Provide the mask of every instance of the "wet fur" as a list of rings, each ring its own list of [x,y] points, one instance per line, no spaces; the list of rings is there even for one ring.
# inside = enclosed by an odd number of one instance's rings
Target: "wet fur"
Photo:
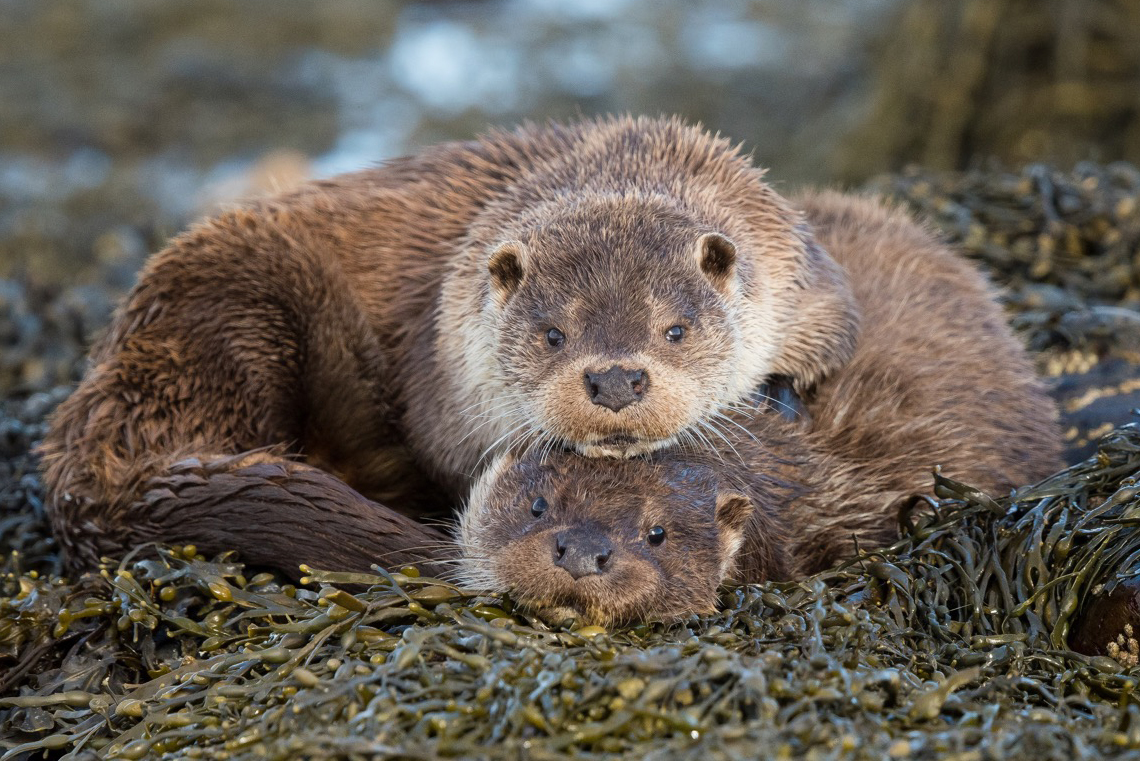
[[[769,508],[787,501],[794,486],[738,468],[726,470],[715,453],[672,449],[633,459],[600,461],[567,451],[551,454],[547,459],[501,455],[473,492],[470,509],[462,513],[457,535],[465,553],[459,576],[470,588],[510,590],[530,608],[557,622],[566,616],[607,625],[647,619],[671,619],[715,610],[719,583],[734,566],[747,527],[770,538],[762,551],[748,554],[754,569],[765,577],[785,578],[794,571],[780,552],[780,524]],[[571,528],[603,531],[614,546],[607,573],[574,579],[554,562],[557,534]],[[666,542],[656,548],[647,542],[648,531],[656,525],[666,529]],[[540,495],[550,506],[539,518],[532,514],[530,506]],[[747,490],[750,501],[737,490]]]
[[[843,275],[814,242],[800,215],[762,182],[762,173],[725,140],[676,120],[613,118],[568,125],[533,126],[441,146],[365,171],[324,181],[199,222],[150,259],[108,331],[92,351],[90,368],[76,391],[57,411],[42,449],[51,523],[73,565],[82,567],[143,541],[192,541],[205,550],[234,549],[295,573],[298,562],[352,569],[443,556],[447,537],[406,517],[445,509],[462,496],[493,454],[517,443],[572,444],[594,454],[629,454],[684,439],[717,407],[737,401],[770,372],[784,373],[807,388],[849,358],[857,319]],[[581,370],[591,364],[637,361],[653,373],[648,397],[621,416],[582,401]],[[512,240],[524,247],[518,293],[497,296],[488,266],[495,251]],[[700,268],[698,240],[712,232],[730,238],[737,253],[729,276],[712,278]],[[555,359],[542,343],[543,320],[565,317],[571,344]],[[660,337],[677,317],[690,320],[691,342],[679,353]],[[618,430],[639,439],[624,451],[595,441]]]
[[[553,566],[549,554],[517,562],[518,537],[527,531],[526,502],[544,490],[558,497],[571,474],[580,497],[575,517],[606,527],[639,521],[665,503],[681,508],[676,523],[683,538],[670,561],[678,577],[641,575],[642,588],[593,580],[606,593],[594,600],[581,589],[579,611],[586,618],[674,617],[707,609],[708,591],[729,576],[748,583],[824,570],[856,549],[883,545],[896,538],[898,510],[906,501],[933,491],[932,468],[996,495],[1046,476],[1061,466],[1056,412],[982,275],[904,213],[873,199],[828,192],[798,198],[817,240],[844,269],[863,322],[850,362],[801,394],[808,414],[791,422],[761,405],[753,411],[733,410],[716,455],[679,449],[633,464],[583,460],[570,452],[508,456],[478,484],[460,524],[459,543],[471,558],[464,563],[470,581],[485,588],[506,589],[541,606],[579,584]],[[710,500],[727,493],[747,494],[754,509],[738,552],[710,511]],[[684,483],[663,481],[663,462],[686,462],[699,475]],[[725,554],[715,561],[685,544],[691,534]],[[692,604],[677,610],[672,589],[682,585]],[[610,494],[646,495],[615,505]]]
[[[933,468],[996,496],[1045,477],[1063,466],[1057,413],[1019,340],[1011,332],[992,287],[971,263],[967,262],[902,210],[872,199],[827,192],[807,194],[795,201],[809,218],[819,242],[845,270],[862,318],[860,334],[850,361],[805,398],[814,425],[806,439],[808,456],[828,458],[812,488],[818,495],[811,509],[800,513],[805,530],[794,550],[809,570],[825,567],[853,550],[853,536],[865,547],[882,545],[896,538],[897,508],[916,495],[931,494]]]

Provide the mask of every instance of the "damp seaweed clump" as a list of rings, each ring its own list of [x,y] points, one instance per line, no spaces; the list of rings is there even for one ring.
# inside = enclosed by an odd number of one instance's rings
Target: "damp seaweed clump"
[[[0,422],[0,477],[0,758],[151,758],[588,758],[850,758],[1065,759],[1135,757],[1140,750],[1137,590],[1140,580],[1140,428],[1118,426],[1064,472],[1009,495],[987,495],[940,476],[935,499],[917,503],[900,517],[900,542],[803,581],[725,589],[716,616],[612,630],[548,628],[502,597],[471,594],[412,571],[353,575],[314,571],[297,587],[224,556],[205,558],[194,546],[149,548],[80,578],[63,578],[42,513],[42,491],[29,447],[42,434],[43,416],[65,391],[5,403]],[[1070,399],[1116,400],[1117,406],[1078,405],[1065,414],[1119,412],[1127,391],[1095,374],[1110,362],[1135,376],[1124,331],[1107,331],[1080,315],[1127,320],[1134,286],[1100,276],[1135,252],[1140,235],[1120,217],[1117,240],[1088,219],[1140,192],[1140,183],[1080,190],[1083,174],[1049,172],[1049,196],[1032,168],[1019,173],[906,175],[882,181],[993,269],[1012,317],[1048,367],[1073,383]],[[1020,252],[1019,236],[1067,235],[1072,224],[1083,247],[1035,270]],[[1074,194],[1076,204],[1060,204],[1057,188]]]
[[[1016,172],[993,167],[958,173],[930,173],[914,168],[870,182],[869,189],[902,199],[941,228],[968,255],[980,260],[999,281],[1018,294],[1033,295],[1043,304],[1060,301],[1073,305],[1082,302],[1140,308],[1140,271],[1133,263],[1140,241],[1140,169],[1123,161],[1105,166],[1086,162],[1067,172],[1045,165],[1030,165]]]
[[[0,654],[41,663],[0,706],[11,759],[31,750],[95,751],[105,757],[280,758],[336,756],[543,758],[570,752],[586,757],[614,753],[663,758],[735,757],[763,750],[777,757],[997,758],[1036,747],[1042,758],[1098,758],[1140,750],[1140,703],[1134,694],[1139,676],[1109,656],[1073,653],[1066,641],[1085,600],[1125,581],[1117,572],[1140,554],[1140,487],[1129,477],[1140,469],[1140,429],[1127,425],[1104,441],[1098,455],[1002,502],[947,479],[939,480],[939,501],[912,509],[902,541],[803,582],[726,589],[721,614],[670,626],[648,625],[625,630],[550,630],[512,608],[509,599],[474,596],[413,572],[360,575],[312,572],[307,584],[293,588],[266,574],[251,576],[225,557],[206,559],[192,547],[162,549],[155,557],[129,559],[73,586],[49,577],[6,576]]]
[[[1014,326],[1037,355],[1039,371],[1054,378],[1052,391],[1060,406],[1069,446],[1068,461],[1074,462],[1094,454],[1097,439],[1131,418],[1131,409],[1140,408],[1140,202],[1140,169],[1123,161],[1103,166],[1085,161],[1069,172],[1038,163],[1013,171],[991,166],[964,172],[927,172],[917,168],[873,180],[866,189],[900,200],[929,221],[957,248],[980,263],[995,281]]]
[[[963,253],[979,262],[1003,290],[1001,294],[1017,326],[1028,336],[1030,348],[1037,351],[1084,351],[1085,363],[1054,361],[1047,369],[1054,375],[1087,368],[1105,355],[1122,356],[1134,364],[1140,361],[1140,266],[1136,266],[1140,243],[1140,168],[1120,162],[1105,166],[1084,162],[1068,173],[1045,165],[1031,165],[1015,172],[993,168],[957,173],[929,173],[916,169],[872,180],[867,189],[901,200],[930,222]]]

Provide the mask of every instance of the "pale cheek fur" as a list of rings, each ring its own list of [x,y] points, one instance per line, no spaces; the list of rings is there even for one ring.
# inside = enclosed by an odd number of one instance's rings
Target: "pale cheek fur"
[[[783,307],[768,287],[756,287],[756,293],[751,299],[741,296],[738,301],[739,306],[736,311],[737,353],[732,364],[734,370],[725,402],[733,402],[745,398],[771,373],[784,331]]]
[[[488,529],[497,519],[494,514],[494,493],[496,485],[514,462],[514,457],[508,453],[496,458],[475,484],[470,493],[466,505],[460,514],[456,535],[456,540],[461,552],[460,572],[466,585],[473,588],[496,589],[500,584],[491,561],[498,549],[488,545]]]
[[[450,418],[455,428],[455,435],[433,444],[438,450],[442,460],[452,472],[469,473],[476,469],[477,459],[472,453],[483,454],[519,423],[518,409],[504,403],[504,395],[509,392],[505,387],[496,357],[502,355],[495,327],[495,306],[481,303],[475,289],[461,287],[465,278],[473,275],[446,279],[444,285],[440,323],[448,328],[439,334],[437,345],[440,356],[455,357],[458,366],[450,369],[449,374],[456,384],[453,392],[444,403],[451,412]],[[476,330],[469,329],[472,314],[481,323]]]

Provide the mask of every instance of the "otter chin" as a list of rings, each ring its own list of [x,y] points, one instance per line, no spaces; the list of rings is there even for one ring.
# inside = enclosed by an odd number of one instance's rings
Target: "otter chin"
[[[605,437],[593,442],[583,442],[575,444],[564,442],[569,445],[577,452],[585,457],[612,458],[626,459],[646,454],[669,447],[676,443],[676,439],[672,437],[661,439],[642,439],[637,436],[628,434],[618,434]]]
[[[552,623],[588,623],[608,625],[646,620],[672,621],[697,613],[715,612],[718,587],[736,566],[737,556],[751,524],[766,520],[766,496],[760,490],[746,496],[710,461],[673,455],[608,462],[605,467],[571,451],[559,451],[544,456],[503,454],[476,485],[460,524],[457,538],[463,552],[462,577],[468,586],[508,592],[525,608]],[[779,579],[788,575],[775,552],[767,554],[765,576]],[[780,532],[772,525],[765,533],[773,547],[779,542]]]

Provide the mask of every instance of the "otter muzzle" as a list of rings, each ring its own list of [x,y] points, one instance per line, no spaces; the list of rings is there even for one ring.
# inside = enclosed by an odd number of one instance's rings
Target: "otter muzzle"
[[[587,393],[593,403],[617,412],[629,405],[641,400],[648,388],[648,374],[644,369],[628,370],[615,365],[603,372],[586,372],[584,376]]]

